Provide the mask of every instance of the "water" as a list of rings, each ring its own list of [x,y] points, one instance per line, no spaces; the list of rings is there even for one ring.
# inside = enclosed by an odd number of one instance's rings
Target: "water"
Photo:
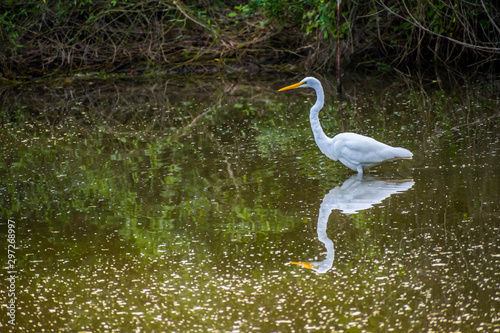
[[[343,127],[413,151],[415,160],[391,162],[375,168],[361,182],[342,164],[326,159],[314,144],[308,122],[308,110],[315,97],[306,91],[279,93],[275,90],[299,80],[286,76],[275,76],[252,80],[229,78],[184,77],[72,79],[2,89],[0,187],[3,258],[8,256],[9,224],[14,232],[16,262],[3,261],[2,282],[14,275],[15,285],[3,284],[1,331],[46,332],[197,332],[284,332],[345,331],[349,332],[500,331],[500,138],[498,83],[458,84],[427,81],[423,84],[391,78],[347,77],[341,111],[330,78],[324,78],[328,105],[321,114],[325,131],[331,136]],[[15,320],[10,325],[7,306],[15,294]]]

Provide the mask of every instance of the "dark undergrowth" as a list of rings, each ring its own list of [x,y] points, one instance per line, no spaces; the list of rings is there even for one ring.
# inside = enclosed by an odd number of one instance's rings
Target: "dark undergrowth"
[[[199,72],[287,70],[292,71],[330,71],[335,69],[338,44],[343,66],[384,71],[392,70],[407,71],[445,68],[456,73],[486,73],[495,75],[500,67],[500,10],[491,1],[479,0],[461,1],[437,0],[421,1],[415,0],[365,1],[344,0],[340,7],[341,16],[337,26],[337,2],[318,0],[303,0],[299,1],[273,0],[228,1],[216,0],[179,1],[76,0],[72,1],[14,0],[4,1],[0,15],[0,75],[5,79],[19,79],[70,73],[103,72],[139,73],[145,71]]]

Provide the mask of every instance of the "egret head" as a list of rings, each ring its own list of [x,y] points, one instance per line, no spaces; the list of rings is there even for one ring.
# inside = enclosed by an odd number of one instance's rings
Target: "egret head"
[[[307,77],[298,83],[279,89],[279,91],[283,91],[292,89],[301,88],[309,88],[316,89],[321,86],[320,82],[315,78],[311,77]]]

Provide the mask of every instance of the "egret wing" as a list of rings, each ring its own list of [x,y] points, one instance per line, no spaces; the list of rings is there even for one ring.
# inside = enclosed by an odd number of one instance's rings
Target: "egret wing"
[[[411,157],[411,153],[407,150],[403,148],[395,148],[369,137],[353,133],[341,133],[335,137],[335,149],[337,156],[354,164],[361,164],[367,166],[375,165],[384,161],[399,158],[407,158]]]

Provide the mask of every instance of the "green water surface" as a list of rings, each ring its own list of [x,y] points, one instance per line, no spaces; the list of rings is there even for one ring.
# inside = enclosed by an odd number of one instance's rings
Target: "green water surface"
[[[91,79],[75,78],[1,88],[0,179],[2,282],[15,275],[15,320],[9,317],[9,283],[2,284],[1,332],[442,332],[500,332],[500,84],[402,80],[394,77],[347,77],[341,102],[335,96],[334,77],[323,78],[328,103],[321,115],[325,132],[331,136],[343,129],[365,134],[387,143],[408,148],[414,153],[414,160],[390,162],[375,168],[360,182],[346,167],[323,156],[314,143],[308,121],[308,110],[316,97],[306,90],[277,93],[277,89],[299,81],[303,77],[275,76],[256,78],[175,77]],[[15,262],[8,262],[8,225],[14,226]]]

